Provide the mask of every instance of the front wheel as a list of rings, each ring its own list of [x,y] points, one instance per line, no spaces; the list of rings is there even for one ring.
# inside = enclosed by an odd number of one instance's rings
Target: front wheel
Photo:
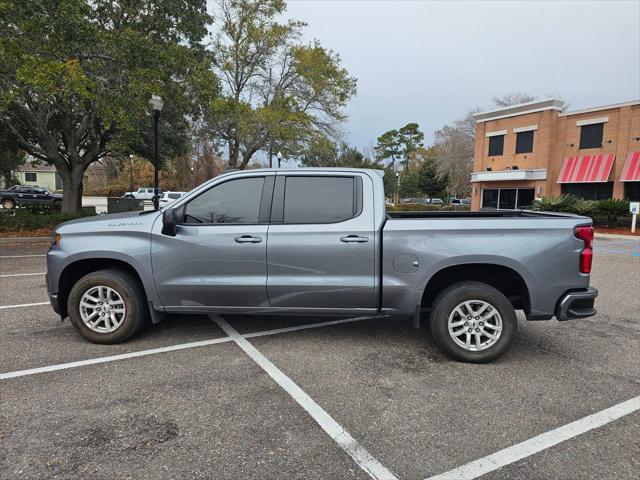
[[[484,363],[493,361],[503,355],[514,341],[517,331],[517,319],[515,310],[504,294],[488,284],[468,281],[455,284],[442,291],[434,301],[430,321],[430,329],[435,340],[450,356],[459,361],[474,363]]]
[[[107,344],[112,344],[124,342],[138,331],[147,321],[149,314],[142,288],[137,279],[128,273],[118,270],[108,269],[90,273],[80,279],[73,287],[70,292],[67,305],[70,320],[75,329],[86,339],[94,343]]]

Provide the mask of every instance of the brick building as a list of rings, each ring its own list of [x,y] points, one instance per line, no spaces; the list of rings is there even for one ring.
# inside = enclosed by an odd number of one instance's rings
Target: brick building
[[[475,114],[476,134],[472,180],[472,209],[489,208],[522,208],[531,204],[536,196],[557,196],[565,192],[586,199],[622,198],[640,201],[640,101],[630,102],[567,112],[563,111],[564,102],[556,99],[547,99]]]

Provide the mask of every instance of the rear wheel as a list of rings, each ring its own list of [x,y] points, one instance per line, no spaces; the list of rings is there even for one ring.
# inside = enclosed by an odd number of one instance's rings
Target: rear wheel
[[[117,270],[100,270],[89,274],[81,278],[73,287],[70,293],[67,306],[71,323],[84,338],[94,343],[109,344],[124,342],[138,331],[147,322],[149,314],[142,288],[136,278],[125,272]]]
[[[1,202],[3,209],[14,209],[16,205],[14,200],[12,199],[3,199]]]
[[[490,285],[479,282],[460,282],[449,287],[441,292],[433,303],[430,324],[432,334],[437,343],[452,357],[457,360],[474,363],[483,363],[495,360],[506,352],[514,340],[517,332],[517,319],[515,310],[507,298],[499,291]]]

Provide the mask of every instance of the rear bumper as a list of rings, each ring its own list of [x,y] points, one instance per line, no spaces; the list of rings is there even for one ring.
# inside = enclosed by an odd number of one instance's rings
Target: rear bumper
[[[595,300],[598,294],[598,290],[590,286],[587,290],[569,292],[560,299],[556,312],[556,318],[561,321],[573,319],[587,318],[596,314],[597,312],[594,307]]]

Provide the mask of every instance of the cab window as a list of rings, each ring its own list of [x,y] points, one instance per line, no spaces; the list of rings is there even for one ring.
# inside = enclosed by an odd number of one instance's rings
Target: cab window
[[[259,215],[264,181],[264,177],[252,177],[227,181],[213,187],[189,202],[186,206],[184,216],[184,223],[191,224],[252,224],[259,223]]]

